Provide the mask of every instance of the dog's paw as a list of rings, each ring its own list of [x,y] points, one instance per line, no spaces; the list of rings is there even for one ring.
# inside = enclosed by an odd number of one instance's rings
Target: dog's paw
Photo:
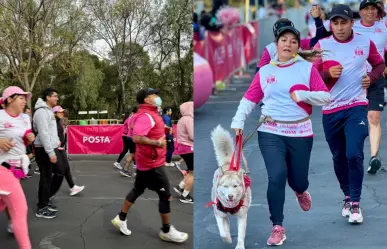
[[[221,236],[223,241],[226,243],[231,244],[232,243],[232,239],[230,235],[229,234],[227,235]]]
[[[244,243],[239,243],[238,241],[237,247],[236,245],[235,249],[245,249],[245,247]]]

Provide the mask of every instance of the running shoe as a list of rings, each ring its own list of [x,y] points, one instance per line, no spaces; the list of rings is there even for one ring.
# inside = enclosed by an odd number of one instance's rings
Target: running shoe
[[[193,198],[188,194],[185,198],[182,194],[179,199],[180,201],[180,202],[188,204],[193,204],[194,202]]]
[[[72,196],[76,195],[84,190],[85,186],[80,186],[74,185],[73,188],[70,189],[70,196]]]
[[[112,165],[115,165],[113,166],[120,170],[122,170],[122,165],[121,167],[120,163],[116,162]]]
[[[363,218],[362,211],[360,207],[358,202],[353,202],[351,206],[350,213],[348,221],[350,223],[359,223],[359,224],[363,222]]]
[[[174,190],[177,194],[182,195],[182,194],[184,190],[182,187],[181,189],[179,185],[176,186],[172,188],[174,189]]]
[[[267,245],[271,245],[270,246],[274,245],[278,246],[284,244],[282,243],[286,240],[286,236],[284,227],[283,227],[279,225],[275,225],[272,229],[272,232],[270,236],[267,241]]]
[[[344,204],[342,208],[342,216],[348,218],[349,218],[351,211],[350,212],[351,206],[350,200],[349,196],[346,196],[345,200],[344,198]]]
[[[56,212],[51,211],[47,208],[49,207],[45,207],[41,209],[38,209],[36,213],[35,214],[36,217],[40,218],[51,219],[56,217]]]
[[[120,171],[121,176],[130,177],[131,177],[130,172],[126,170],[125,171],[124,169]]]
[[[161,240],[170,242],[181,243],[185,242],[188,238],[189,237],[187,233],[185,233],[178,231],[175,227],[171,225],[168,233],[164,233],[161,229],[159,235],[159,236]]]
[[[165,166],[170,167],[176,166],[175,165],[175,164],[171,162],[169,163],[167,163],[166,161]]]
[[[299,204],[303,211],[309,211],[312,205],[312,201],[310,193],[307,191],[305,191],[305,192],[301,194],[295,193],[297,198],[297,200]]]
[[[131,231],[127,228],[127,220],[123,221],[119,218],[119,215],[117,215],[111,222],[123,235],[127,235],[127,236],[131,235]]]
[[[38,167],[36,167],[34,171],[34,174],[36,174],[40,175],[40,171]]]
[[[372,156],[369,162],[369,166],[367,172],[367,173],[372,174],[376,174],[379,169],[380,169],[381,165],[381,161],[378,155],[376,156]]]

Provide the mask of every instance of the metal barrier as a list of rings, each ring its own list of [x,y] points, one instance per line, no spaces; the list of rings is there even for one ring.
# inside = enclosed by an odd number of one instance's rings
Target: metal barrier
[[[122,120],[114,119],[86,119],[82,120],[68,120],[68,124],[71,125],[104,125],[117,124],[121,124],[122,122]]]

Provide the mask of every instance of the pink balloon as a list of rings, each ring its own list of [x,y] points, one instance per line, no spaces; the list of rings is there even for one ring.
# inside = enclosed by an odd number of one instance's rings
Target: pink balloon
[[[208,100],[212,92],[214,82],[213,79],[213,74],[210,66],[208,62],[201,56],[194,52],[194,108],[196,109],[204,105]]]

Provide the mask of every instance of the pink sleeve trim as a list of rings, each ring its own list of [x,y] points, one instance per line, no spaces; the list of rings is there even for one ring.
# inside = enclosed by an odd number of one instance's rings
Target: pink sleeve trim
[[[271,59],[270,55],[266,47],[263,52],[263,54],[258,63],[257,67],[261,68],[266,65],[270,63]]]
[[[32,134],[32,129],[28,129],[24,134],[23,139],[24,145],[28,145],[29,143],[28,139],[27,138],[27,134],[28,136],[31,132]]]
[[[313,91],[320,91],[329,92],[329,91],[316,67],[314,66],[313,65],[311,70],[310,77],[310,90]]]
[[[369,55],[367,59],[369,63],[373,66],[375,66],[383,62],[384,60],[382,56],[379,53],[374,42],[371,39],[370,42],[370,46]]]
[[[264,95],[264,94],[261,87],[260,80],[260,72],[258,72],[255,76],[249,88],[245,94],[244,97],[248,100],[257,104],[261,101]]]

